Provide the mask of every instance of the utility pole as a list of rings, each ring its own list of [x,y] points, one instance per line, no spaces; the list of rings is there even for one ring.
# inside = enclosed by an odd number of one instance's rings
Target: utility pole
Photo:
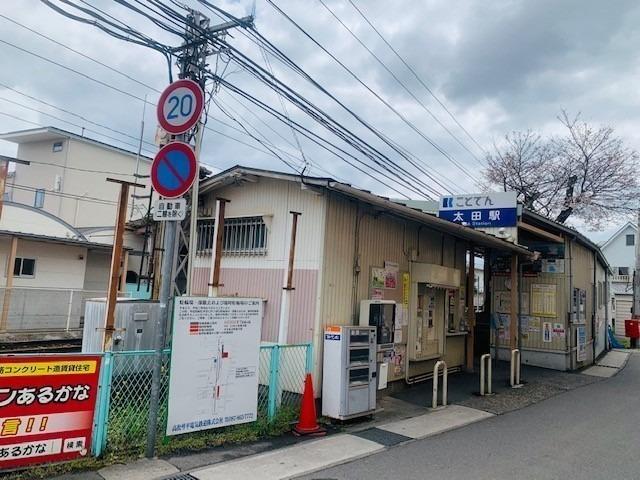
[[[154,457],[157,432],[157,422],[159,406],[161,370],[166,328],[169,323],[173,292],[183,292],[182,284],[186,286],[187,293],[191,291],[193,263],[197,242],[197,221],[199,170],[199,163],[196,167],[196,176],[191,193],[191,220],[189,241],[181,244],[178,240],[184,240],[184,234],[178,235],[178,221],[169,221],[165,222],[159,298],[160,309],[154,348],[155,352],[154,366],[152,376],[147,432],[146,458]],[[227,29],[235,27],[245,22],[251,24],[254,18],[242,19],[238,22],[228,22],[224,25],[209,27],[210,19],[196,10],[190,10],[187,20],[183,45],[171,50],[178,57],[179,78],[194,80],[205,92],[207,57],[213,53],[210,49],[209,34],[223,35]],[[195,137],[195,151],[197,160],[200,152],[204,125],[200,121],[195,130],[177,136],[176,140],[189,144]],[[177,268],[174,269],[174,259],[177,255]]]
[[[217,51],[212,51],[206,35],[222,36],[226,34],[228,30],[241,26],[248,27],[253,25],[253,16],[248,16],[216,25],[210,26],[210,19],[198,11],[192,10],[188,17],[191,21],[191,25],[186,27],[184,44],[172,50],[178,56],[181,70],[185,75],[180,78],[189,78],[197,82],[205,91],[205,83],[206,79],[203,73],[207,66],[207,58],[212,55],[221,53]],[[197,230],[199,183],[199,172],[192,188],[190,203],[191,211],[189,223],[189,235],[180,235],[179,240],[189,239],[184,243],[178,243],[178,264],[174,274],[176,291],[184,292],[188,295],[192,295],[193,285],[193,271],[197,249]],[[199,158],[204,130],[204,126],[201,121],[195,133],[195,145],[194,149],[197,158]]]

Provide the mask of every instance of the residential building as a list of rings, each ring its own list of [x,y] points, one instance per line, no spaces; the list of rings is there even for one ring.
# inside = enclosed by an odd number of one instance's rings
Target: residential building
[[[148,214],[149,198],[138,199],[133,196],[148,196],[150,192],[150,174],[151,158],[83,136],[53,127],[46,127],[0,134],[0,139],[17,144],[17,158],[29,161],[29,165],[16,164],[7,181],[5,199],[35,208],[53,215],[80,232],[91,242],[112,245],[120,185],[106,181],[107,177],[137,182],[146,185],[145,189],[130,188],[126,219],[135,222]],[[139,273],[142,257],[134,252],[141,252],[145,237],[139,233],[145,229],[129,228],[124,245],[134,253],[128,260],[130,279]],[[135,177],[136,172],[141,176]]]
[[[612,267],[613,274],[611,278],[612,308],[615,312],[611,319],[615,336],[625,337],[624,321],[631,318],[631,310],[633,299],[633,278],[635,267],[636,244],[638,233],[637,225],[631,222],[627,222],[606,241],[602,244],[601,248],[605,256]]]
[[[0,341],[7,342],[65,338],[69,339],[80,338],[86,298],[104,296],[107,290],[110,268],[111,246],[89,241],[80,231],[61,219],[39,208],[11,202],[4,202],[0,224],[0,266],[6,274],[0,276]]]
[[[529,258],[529,252],[523,247],[445,220],[329,178],[307,177],[238,166],[215,175],[200,184],[201,208],[198,223],[198,249],[193,276],[194,294],[207,295],[210,282],[216,198],[227,198],[219,295],[256,297],[264,299],[263,342],[313,343],[314,377],[318,384],[321,378],[324,330],[326,326],[358,324],[362,300],[379,299],[396,301],[397,314],[393,350],[379,353],[379,364],[388,363],[386,380],[412,383],[430,375],[437,360],[445,359],[451,372],[473,365],[474,308],[469,286],[474,284],[469,259],[488,250]],[[292,211],[299,212],[293,275],[293,290],[285,290],[292,223]]]

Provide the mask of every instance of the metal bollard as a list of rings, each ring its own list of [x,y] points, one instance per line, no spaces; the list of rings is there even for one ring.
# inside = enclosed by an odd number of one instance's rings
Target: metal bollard
[[[448,370],[445,360],[440,360],[435,363],[433,377],[433,387],[432,408],[434,409],[438,408],[438,373],[442,365],[443,374],[442,389],[443,389],[442,398],[442,405],[443,407],[447,405],[447,392]]]
[[[510,383],[512,388],[519,388],[523,386],[520,382],[520,351],[517,349],[512,349],[511,354]]]
[[[480,357],[480,396],[488,395],[492,395],[492,366],[491,355],[487,353]],[[486,373],[486,383],[485,380],[485,371]],[[486,393],[485,390],[485,384],[486,386]]]

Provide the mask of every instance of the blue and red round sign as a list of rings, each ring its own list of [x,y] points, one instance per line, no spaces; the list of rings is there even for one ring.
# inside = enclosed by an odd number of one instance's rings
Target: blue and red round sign
[[[179,142],[171,142],[163,147],[154,158],[151,168],[151,179],[153,188],[163,197],[168,198],[174,198],[182,196],[189,190],[195,179],[197,174],[197,162],[194,152],[190,146],[185,143]]]
[[[199,84],[192,80],[186,79],[182,79],[172,83],[165,89],[161,95],[157,105],[157,118],[160,125],[165,131],[171,134],[176,135],[183,133],[193,128],[198,121],[202,113],[204,105],[204,94],[202,89]]]

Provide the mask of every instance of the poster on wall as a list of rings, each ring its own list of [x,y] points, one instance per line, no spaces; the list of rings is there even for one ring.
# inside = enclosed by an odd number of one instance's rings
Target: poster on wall
[[[511,316],[508,314],[498,314],[498,323],[497,328],[498,338],[501,340],[509,340],[510,336],[510,330]]]
[[[577,362],[581,362],[585,361],[587,357],[586,354],[586,326],[576,326],[576,347],[577,345],[576,354],[576,358]]]
[[[543,342],[546,343],[551,343],[553,335],[552,324],[551,322],[543,322],[542,333]]]
[[[559,259],[551,258],[549,259],[541,259],[541,268],[542,272],[547,273],[565,273],[565,263],[564,259]]]
[[[561,323],[554,323],[553,326],[553,333],[554,337],[560,338],[564,338],[565,336],[565,328],[563,324]]]
[[[385,261],[384,266],[385,273],[384,274],[384,288],[389,289],[396,289],[398,285],[399,264],[394,262]]]
[[[493,299],[495,307],[495,311],[499,313],[511,313],[511,291],[495,291]]]
[[[520,313],[523,315],[529,315],[530,313],[530,297],[529,292],[522,291],[520,294],[520,303],[521,301],[520,309]]]
[[[532,284],[531,289],[531,311],[532,315],[551,318],[556,317],[557,313],[556,306],[556,284]]]
[[[371,267],[371,288],[385,288],[385,269],[381,267]]]
[[[539,317],[529,317],[529,332],[534,333],[540,332],[540,329],[541,321]]]
[[[94,413],[97,396],[101,357],[86,355],[40,355],[36,356],[0,356],[0,470],[43,463],[73,460],[90,455]]]
[[[402,303],[406,306],[408,307],[409,303],[410,291],[410,276],[408,272],[404,272],[402,275],[402,286],[403,290],[402,295]]]
[[[262,312],[262,299],[244,298],[175,297],[174,322],[170,372],[168,414],[166,435],[174,435],[255,421],[257,413],[258,380],[258,369]]]
[[[373,300],[383,300],[384,298],[384,290],[381,288],[372,288],[371,291],[370,298]]]
[[[526,339],[527,337],[528,339],[529,329],[529,325],[530,317],[527,315],[520,315],[519,317],[520,323],[519,327],[521,336]]]

